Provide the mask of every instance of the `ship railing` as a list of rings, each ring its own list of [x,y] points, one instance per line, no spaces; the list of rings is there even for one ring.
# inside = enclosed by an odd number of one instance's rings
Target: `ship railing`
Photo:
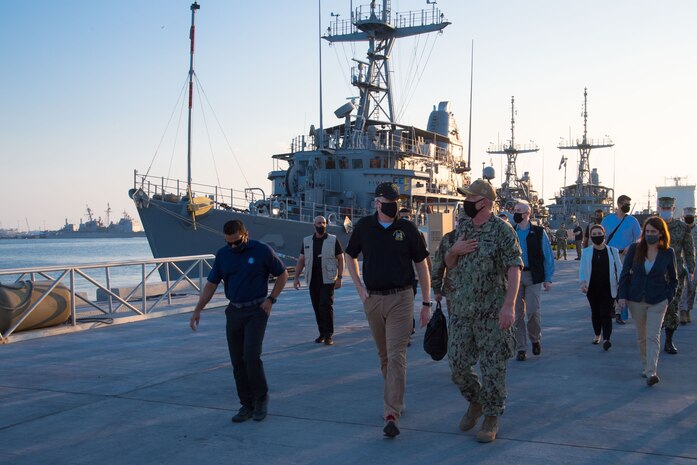
[[[70,266],[60,266],[8,269],[0,270],[0,277],[15,277],[14,282],[31,281],[49,281],[50,285],[10,326],[4,333],[0,333],[0,343],[7,343],[8,339],[27,318],[40,307],[43,302],[61,283],[70,290],[70,318],[68,324],[74,327],[80,323],[81,317],[78,312],[78,302],[80,302],[80,312],[96,310],[98,317],[111,317],[127,315],[146,316],[165,305],[172,305],[174,296],[185,294],[200,294],[203,288],[215,257],[211,255],[196,255],[177,257],[131,261],[119,261]],[[140,282],[124,296],[120,295],[122,288],[112,288],[112,271],[135,268],[140,268]],[[90,298],[86,291],[95,291],[95,299]],[[164,268],[164,282],[158,273]],[[170,279],[170,273],[176,274],[177,279]],[[95,321],[95,317],[88,317],[91,322]],[[106,300],[97,300],[100,295]],[[97,278],[97,273],[104,277]]]
[[[614,145],[613,141],[608,137],[601,138],[595,138],[597,139],[587,138],[584,143],[584,138],[580,138],[572,139],[562,140],[558,147],[559,148],[574,148],[580,146],[588,146],[609,147]]]
[[[356,149],[377,150],[406,153],[432,158],[438,161],[450,161],[463,155],[463,148],[457,145],[441,142],[436,143],[418,138],[406,137],[400,132],[386,131],[374,132],[353,130],[348,136],[344,135],[340,136],[329,134],[326,140],[327,148],[334,149],[349,147]],[[290,149],[292,153],[318,150],[318,148],[313,137],[301,135],[291,139]]]
[[[381,5],[376,5],[374,9],[369,4],[357,6],[349,19],[339,19],[339,16],[331,23],[327,31],[328,36],[346,35],[356,33],[358,29],[356,25],[361,23],[384,22],[387,24],[391,24],[398,28],[414,28],[436,24],[440,24],[445,22],[445,17],[439,8],[435,8],[409,11],[403,12],[396,12],[393,17],[385,15]]]
[[[232,209],[240,211],[248,210],[253,203],[260,200],[259,196],[248,190],[239,190],[212,185],[197,183],[192,183],[191,188],[193,197],[201,196],[206,197],[212,201],[215,208],[224,209]],[[178,202],[188,197],[187,186],[186,182],[181,180],[140,174],[135,170],[134,175],[134,189],[141,189],[151,198],[174,202]]]
[[[321,215],[331,221],[336,219],[336,224],[340,224],[347,215],[351,221],[355,221],[368,213],[366,209],[340,205],[333,205],[299,200],[282,196],[267,196],[256,194],[254,189],[242,191],[200,184],[192,183],[192,190],[195,196],[201,195],[213,200],[214,208],[225,210],[233,210],[253,215],[275,217],[299,221],[307,221],[312,222],[316,216]],[[167,201],[178,202],[187,196],[186,183],[179,180],[152,176],[140,175],[136,172],[134,180],[134,188],[141,188],[150,197]]]

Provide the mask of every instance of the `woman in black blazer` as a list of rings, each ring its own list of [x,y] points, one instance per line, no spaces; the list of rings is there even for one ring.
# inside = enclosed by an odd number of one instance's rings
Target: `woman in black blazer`
[[[676,260],[674,251],[670,247],[670,236],[666,223],[660,217],[652,216],[645,221],[640,242],[631,245],[625,258],[620,278],[618,294],[620,308],[627,305],[636,325],[638,344],[643,365],[643,374],[647,379],[647,383],[650,387],[660,381],[656,373],[660,346],[660,334],[662,322],[668,305],[675,295],[677,287]]]

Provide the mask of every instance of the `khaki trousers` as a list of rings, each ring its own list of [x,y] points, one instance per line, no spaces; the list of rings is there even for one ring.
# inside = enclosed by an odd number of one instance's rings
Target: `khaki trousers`
[[[412,322],[414,309],[412,288],[389,295],[369,295],[364,304],[364,309],[378,353],[381,371],[384,379],[384,416],[392,415],[398,420],[404,406],[404,397],[406,381],[406,351],[412,329]]]
[[[661,328],[663,320],[668,304],[667,300],[655,304],[649,304],[644,301],[640,302],[627,301],[631,315],[635,322],[637,335],[637,340],[644,372],[648,378],[656,374],[658,361],[660,350],[660,340]]]
[[[534,284],[531,271],[522,271],[521,278],[515,305],[515,319],[514,326],[516,342],[516,351],[527,351],[527,337],[532,342],[539,343],[541,339],[541,329],[540,298],[542,283]],[[527,329],[525,320],[527,314]]]

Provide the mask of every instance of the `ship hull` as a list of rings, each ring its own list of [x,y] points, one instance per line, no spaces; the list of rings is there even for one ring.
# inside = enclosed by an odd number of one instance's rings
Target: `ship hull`
[[[287,265],[295,265],[301,249],[303,238],[314,233],[313,221],[297,221],[225,210],[211,210],[201,217],[197,217],[194,222],[191,217],[185,215],[186,204],[151,199],[148,203],[137,208],[142,224],[154,258],[163,258],[209,254],[214,254],[226,244],[223,234],[223,227],[226,222],[233,220],[242,220],[247,230],[250,238],[264,242],[271,246]],[[330,225],[328,227],[328,232],[337,236],[343,247],[347,245],[349,235],[342,225]]]

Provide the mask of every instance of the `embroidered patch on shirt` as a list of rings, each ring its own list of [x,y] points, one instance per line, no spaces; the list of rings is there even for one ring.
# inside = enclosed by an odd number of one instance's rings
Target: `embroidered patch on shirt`
[[[248,264],[250,265],[254,264],[255,261],[253,257],[250,257],[248,260]]]
[[[403,241],[405,237],[404,233],[400,230],[396,230],[395,232],[394,230],[393,237],[398,241]]]

